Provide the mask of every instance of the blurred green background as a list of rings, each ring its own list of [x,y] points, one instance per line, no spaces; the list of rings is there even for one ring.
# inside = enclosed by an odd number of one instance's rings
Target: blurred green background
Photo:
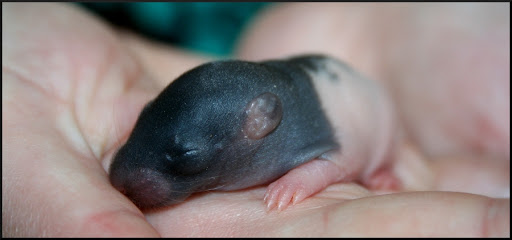
[[[262,10],[274,3],[258,2],[224,2],[220,3],[210,2],[138,2],[116,3],[88,3],[76,3],[88,9],[116,26],[132,30],[153,40],[170,44],[193,51],[220,56],[230,56],[240,35],[252,18]]]

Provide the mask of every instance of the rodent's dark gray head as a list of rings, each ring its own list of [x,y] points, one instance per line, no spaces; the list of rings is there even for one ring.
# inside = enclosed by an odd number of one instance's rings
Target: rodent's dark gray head
[[[261,142],[262,138],[273,131],[279,125],[282,115],[281,102],[275,92],[276,85],[270,84],[277,74],[258,64],[236,61],[224,61],[211,63],[200,66],[182,75],[169,86],[143,109],[128,140],[115,155],[110,170],[110,178],[112,185],[122,192],[141,208],[151,208],[180,202],[194,192],[203,191],[220,187],[232,180],[229,174],[239,168],[245,167],[244,162]]]

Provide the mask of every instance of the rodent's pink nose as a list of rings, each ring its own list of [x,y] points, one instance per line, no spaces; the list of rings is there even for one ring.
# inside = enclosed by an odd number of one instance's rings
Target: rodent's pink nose
[[[170,195],[171,185],[162,173],[146,168],[139,168],[139,169],[125,173],[119,171],[111,173],[110,178],[111,183],[115,188],[126,196],[140,208],[148,208],[157,207],[167,202]]]

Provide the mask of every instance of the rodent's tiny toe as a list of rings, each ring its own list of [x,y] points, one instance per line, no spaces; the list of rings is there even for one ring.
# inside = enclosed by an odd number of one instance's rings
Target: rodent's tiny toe
[[[274,187],[276,186],[275,182],[268,186],[264,199],[264,201],[266,204],[267,211],[270,211],[277,206],[277,199],[279,192],[280,189]]]
[[[276,202],[274,198],[269,198],[266,205],[266,209],[267,211],[271,211],[274,207],[275,209],[276,203]]]
[[[280,198],[278,199],[277,208],[277,209],[279,212],[287,208],[288,204],[289,205],[294,194],[294,190],[292,189],[287,189],[280,194]]]

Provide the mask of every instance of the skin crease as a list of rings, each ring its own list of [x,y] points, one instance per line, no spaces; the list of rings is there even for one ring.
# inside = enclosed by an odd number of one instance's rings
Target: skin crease
[[[2,7],[2,201],[2,236],[239,236],[510,236],[509,163],[509,147],[499,134],[488,134],[481,145],[480,156],[461,151],[473,148],[474,140],[462,130],[455,132],[445,147],[429,146],[434,140],[412,140],[400,149],[395,169],[408,190],[424,190],[383,195],[370,192],[354,183],[332,185],[317,195],[280,213],[264,211],[263,201],[264,187],[232,192],[214,192],[196,196],[178,206],[143,214],[109,184],[106,171],[113,152],[129,131],[143,105],[179,74],[213,58],[182,52],[173,48],[152,43],[129,34],[118,34],[94,17],[69,4],[41,3],[4,3]],[[402,115],[414,116],[429,98],[429,90],[418,96],[408,92],[416,85],[396,86],[407,76],[416,76],[423,71],[429,71],[435,55],[444,53],[409,49],[411,55],[397,60],[397,66],[415,56],[424,56],[426,62],[415,63],[414,68],[386,72],[384,57],[399,58],[394,52],[375,56],[364,52],[366,43],[342,35],[337,37],[340,41],[312,44],[319,39],[297,38],[305,41],[278,43],[277,36],[316,36],[301,31],[329,34],[334,32],[306,26],[296,29],[286,28],[306,9],[314,13],[318,8],[336,9],[346,14],[323,13],[316,21],[327,23],[337,20],[332,16],[383,16],[396,32],[401,26],[385,16],[394,16],[392,7],[381,10],[379,15],[371,14],[377,6],[366,4],[355,5],[347,4],[323,5],[283,4],[267,12],[253,25],[240,45],[239,56],[243,58],[269,58],[268,46],[279,46],[280,54],[310,50],[307,46],[330,46],[335,50],[340,42],[347,52],[336,54],[373,79],[388,79],[401,74],[405,77],[388,84],[396,97],[407,103],[399,106]],[[492,50],[486,57],[497,64],[482,66],[482,76],[495,72],[487,69],[493,67],[502,70],[488,78],[504,86],[499,89],[508,89],[509,72],[502,72],[511,61],[497,49],[509,54],[510,48],[499,36],[509,36],[509,17],[503,22],[496,13],[509,12],[507,4],[494,8],[476,8],[479,18],[473,29],[468,29],[462,20],[453,28],[474,34],[490,25],[504,33],[493,35],[497,39],[481,39],[478,44]],[[424,136],[420,126],[436,116],[421,114],[416,117],[403,117],[407,123],[406,135],[415,132],[413,139],[434,139],[441,130],[433,131],[433,136]],[[411,17],[420,11],[424,18],[437,19],[442,5],[406,5]],[[359,21],[343,21],[345,29],[352,31],[348,36],[383,33],[375,31],[357,33]],[[456,89],[462,97],[470,98],[483,82]],[[444,13],[466,19],[470,14],[453,5]],[[486,120],[491,129],[508,129],[510,121]],[[504,106],[497,100],[495,105],[482,107],[502,114]],[[453,103],[467,107],[462,109],[469,112],[479,106],[468,101]],[[279,28],[289,31],[278,35],[255,34],[262,31],[279,32]],[[401,45],[388,39],[389,52]],[[509,91],[496,93],[509,102]],[[455,190],[480,194],[445,192],[439,190]],[[430,34],[440,34],[432,22]],[[442,129],[441,120],[429,128]],[[453,76],[459,76],[461,68],[453,68]],[[469,175],[472,179],[481,184],[467,184]],[[475,50],[474,54],[483,55],[489,52]],[[447,41],[446,49],[455,42]],[[447,103],[433,107],[442,109]],[[282,19],[268,23],[277,16]],[[461,46],[477,44],[467,42]],[[491,24],[496,21],[504,24]]]

